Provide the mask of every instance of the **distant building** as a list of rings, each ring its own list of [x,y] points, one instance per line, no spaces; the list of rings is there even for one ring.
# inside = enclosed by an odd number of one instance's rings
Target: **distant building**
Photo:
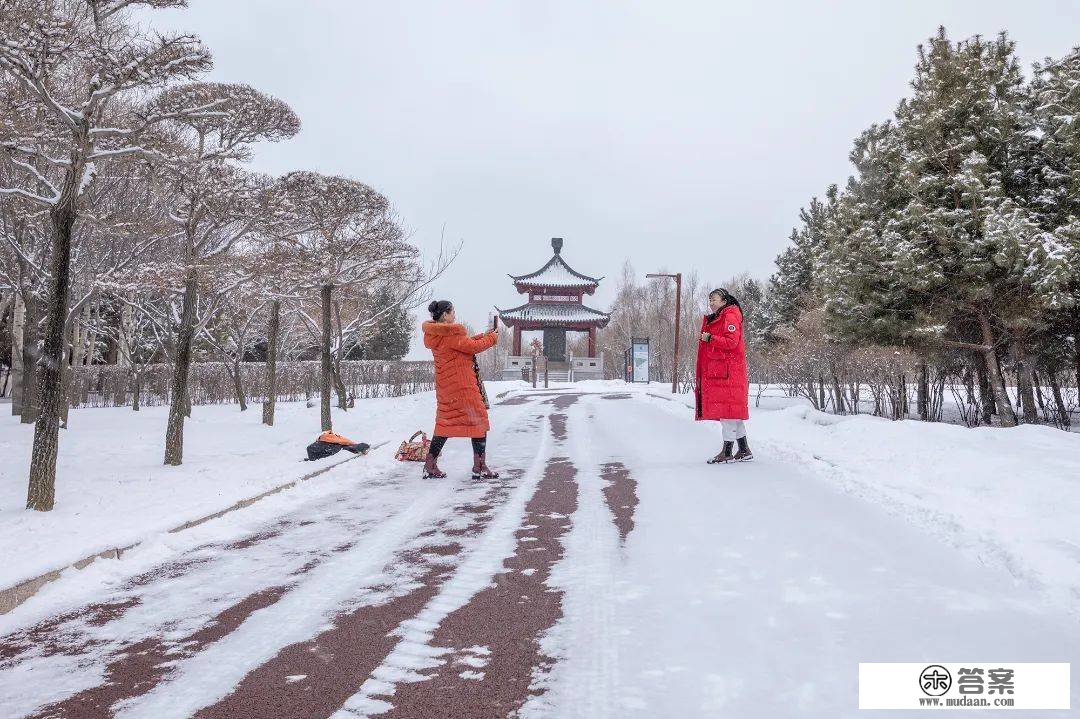
[[[522,331],[542,330],[544,350],[552,380],[603,379],[603,360],[596,353],[596,331],[608,325],[610,314],[583,305],[583,295],[593,295],[603,277],[595,278],[578,272],[569,266],[561,255],[563,238],[552,238],[551,242],[554,253],[551,259],[537,271],[521,276],[510,275],[518,292],[528,295],[528,302],[517,307],[498,311],[502,322],[513,329],[513,351],[507,358],[503,373],[503,379],[516,379],[522,377],[522,370],[531,366],[532,356],[522,355]],[[567,352],[566,331],[588,332],[588,349],[585,357],[572,357]]]

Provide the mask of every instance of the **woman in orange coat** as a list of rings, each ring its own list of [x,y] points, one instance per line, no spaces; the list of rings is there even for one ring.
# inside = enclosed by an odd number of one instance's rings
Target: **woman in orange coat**
[[[424,345],[433,352],[435,368],[435,387],[437,403],[436,424],[423,471],[423,478],[441,478],[447,475],[437,467],[437,459],[448,437],[471,437],[474,455],[472,478],[498,478],[498,474],[486,466],[486,437],[489,427],[486,399],[475,360],[475,355],[494,346],[498,336],[495,330],[469,338],[463,325],[457,323],[453,303],[443,300],[432,302],[428,308],[433,320],[423,323]]]

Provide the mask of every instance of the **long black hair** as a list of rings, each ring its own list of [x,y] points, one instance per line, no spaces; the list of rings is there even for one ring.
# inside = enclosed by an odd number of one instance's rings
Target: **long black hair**
[[[453,306],[451,302],[447,300],[440,300],[436,301],[433,301],[429,304],[428,309],[431,315],[433,321],[439,321],[443,314],[450,310]]]
[[[725,300],[726,304],[735,306],[739,308],[741,313],[741,306],[736,297],[732,295],[729,291],[723,288],[717,288],[709,292],[710,296],[717,295]]]

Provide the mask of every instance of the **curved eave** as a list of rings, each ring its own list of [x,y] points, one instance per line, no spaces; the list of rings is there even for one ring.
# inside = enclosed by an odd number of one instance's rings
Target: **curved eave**
[[[527,330],[542,329],[546,327],[585,328],[601,328],[606,327],[610,320],[610,314],[582,306],[583,311],[590,313],[589,317],[570,318],[550,317],[521,317],[519,313],[530,306],[528,304],[506,310],[502,310],[496,307],[502,322],[508,326]]]
[[[588,329],[592,328],[601,329],[608,325],[610,318],[605,318],[586,321],[565,321],[553,320],[549,321],[533,320],[523,320],[515,318],[501,319],[506,326],[519,328],[524,331],[535,330],[540,330],[545,328]]]
[[[585,283],[574,285],[564,285],[542,284],[533,283],[528,281],[515,279],[514,285],[520,294],[530,293],[528,292],[536,293],[543,291],[557,291],[561,290],[572,291],[582,291],[586,294],[593,295],[598,287],[598,283]]]
[[[529,283],[529,281],[542,275],[546,272],[551,269],[553,265],[558,265],[570,275],[580,280],[581,284],[569,285],[560,284],[551,286],[563,287],[576,286],[574,287],[594,286],[599,284],[603,277],[597,278],[585,275],[573,269],[561,256],[561,254],[556,254],[538,270],[521,276],[509,275],[516,283]],[[543,283],[539,283],[539,286],[548,286]]]

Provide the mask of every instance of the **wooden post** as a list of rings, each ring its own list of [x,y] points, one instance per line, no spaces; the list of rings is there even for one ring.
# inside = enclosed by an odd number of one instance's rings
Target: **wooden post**
[[[521,344],[522,334],[520,326],[514,326],[513,331],[513,352],[514,356],[521,356],[522,350]]]
[[[596,327],[590,327],[588,331],[588,355],[591,359],[596,357]]]
[[[549,359],[546,355],[544,358],[545,363],[544,378],[544,387],[546,390],[549,386]]]

